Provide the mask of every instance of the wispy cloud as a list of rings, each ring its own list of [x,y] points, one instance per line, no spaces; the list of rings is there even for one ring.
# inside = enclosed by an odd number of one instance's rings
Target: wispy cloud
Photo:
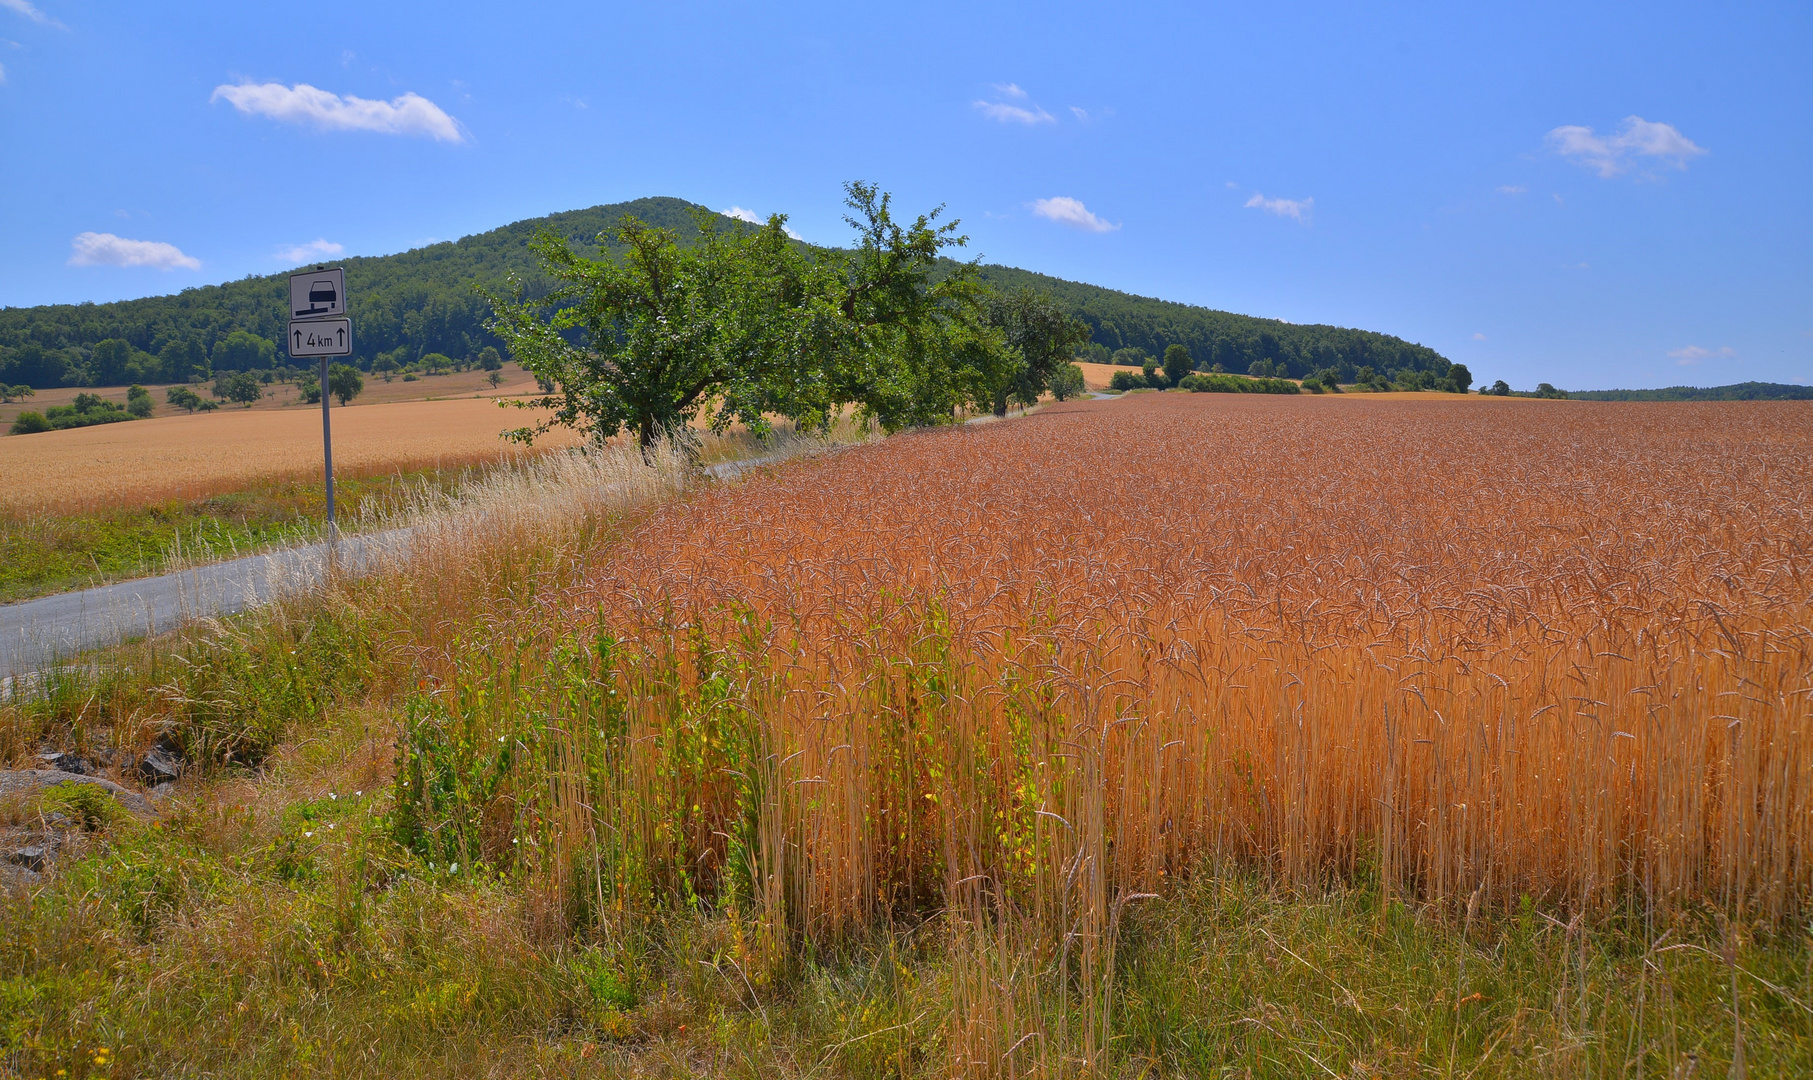
[[[759,225],[764,224],[767,220],[753,211],[736,205],[718,212],[733,219]],[[804,237],[791,227],[783,224],[782,229],[787,236],[797,241],[804,241]]]
[[[1694,345],[1690,345],[1670,352],[1666,355],[1676,360],[1679,365],[1690,366],[1712,358],[1735,358],[1737,354],[1733,348],[1727,346],[1714,350],[1704,348]]]
[[[165,270],[181,268],[195,270],[201,267],[200,261],[187,255],[175,246],[168,243],[127,239],[108,233],[84,232],[73,238],[70,265],[85,266],[148,267]]]
[[[1313,207],[1313,196],[1298,200],[1279,198],[1267,199],[1260,193],[1255,192],[1243,205],[1248,208],[1256,208],[1281,217],[1287,217],[1307,226]]]
[[[5,69],[3,64],[0,64],[0,85],[3,85],[6,81]]]
[[[1031,109],[1011,104],[977,100],[972,104],[987,117],[1005,123],[1020,123],[1030,125],[1057,122],[1055,117],[1035,104]]]
[[[1595,172],[1603,178],[1611,178],[1627,171],[1638,159],[1676,169],[1684,169],[1689,159],[1706,154],[1707,150],[1694,143],[1670,124],[1647,121],[1635,115],[1626,117],[1620,130],[1614,134],[1599,135],[1591,127],[1567,125],[1550,130],[1545,140],[1553,152]]]
[[[345,251],[342,244],[319,238],[307,243],[280,248],[275,257],[280,260],[293,264],[318,261],[323,258],[338,256]]]
[[[1035,200],[1030,205],[1032,212],[1036,215],[1069,227],[1092,232],[1107,232],[1120,228],[1119,224],[1108,222],[1089,211],[1083,202],[1071,197],[1060,196]]]
[[[57,20],[47,15],[27,0],[0,0],[0,7],[8,9],[34,22],[59,29],[67,29],[64,25]]]
[[[1498,194],[1509,196],[1519,196],[1527,193],[1528,189],[1526,186],[1518,185],[1501,185],[1495,189]]]
[[[244,83],[217,87],[209,100],[226,100],[242,113],[329,130],[367,131],[385,134],[429,137],[437,141],[461,143],[467,140],[461,125],[433,102],[410,91],[388,102],[347,95],[343,97],[307,84],[288,86],[278,83]]]
[[[1056,122],[1057,118],[1029,99],[1027,92],[1017,84],[1012,82],[991,84],[999,100],[978,99],[972,103],[973,107],[989,118],[1002,123],[1015,123],[1034,125]]]
[[[1487,340],[1487,336],[1482,332],[1475,332],[1472,336],[1472,340],[1479,341]]]

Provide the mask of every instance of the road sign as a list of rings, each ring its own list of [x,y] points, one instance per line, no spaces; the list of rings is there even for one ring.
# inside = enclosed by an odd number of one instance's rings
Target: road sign
[[[353,349],[351,325],[348,318],[290,321],[287,347],[290,357],[327,357],[352,355]]]
[[[307,320],[340,317],[348,315],[343,267],[290,275],[290,317],[294,320]]]

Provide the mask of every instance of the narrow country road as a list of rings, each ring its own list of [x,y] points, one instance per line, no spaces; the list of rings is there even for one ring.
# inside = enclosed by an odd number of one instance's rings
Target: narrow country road
[[[320,543],[188,569],[179,572],[0,606],[0,678],[25,674],[62,657],[136,637],[165,632],[191,619],[236,613],[270,600],[281,588],[293,589],[322,578],[330,545]],[[342,538],[338,556],[343,570],[356,573],[364,569],[375,553],[405,538],[408,529]]]

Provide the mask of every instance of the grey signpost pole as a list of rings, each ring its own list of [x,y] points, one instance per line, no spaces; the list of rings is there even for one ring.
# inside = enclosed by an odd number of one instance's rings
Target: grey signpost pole
[[[335,515],[334,473],[332,455],[330,413],[329,372],[330,360],[324,355],[320,360],[320,382],[324,448],[327,535],[330,545],[330,552],[337,549],[337,530]]]

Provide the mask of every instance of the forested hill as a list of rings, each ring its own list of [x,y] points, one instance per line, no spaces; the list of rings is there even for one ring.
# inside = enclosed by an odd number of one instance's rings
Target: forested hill
[[[150,298],[106,303],[0,309],[0,382],[38,387],[186,381],[194,376],[283,362],[288,271]],[[435,352],[460,360],[499,342],[483,328],[490,308],[474,286],[501,289],[512,270],[523,276],[532,292],[545,287],[526,244],[539,229],[549,228],[589,248],[599,234],[613,229],[625,213],[688,235],[695,205],[677,198],[648,198],[524,220],[484,233],[388,256],[341,259],[346,268],[358,363],[367,368],[382,358],[403,366]],[[1346,379],[1359,367],[1446,375],[1449,362],[1431,349],[1369,331],[1284,323],[1137,296],[1006,267],[986,266],[981,276],[996,288],[1030,286],[1048,290],[1093,326],[1097,356],[1130,346],[1158,356],[1168,344],[1183,343],[1204,368],[1215,362],[1240,373],[1262,358],[1298,377],[1327,367],[1341,368]]]
[[[1745,382],[1715,387],[1676,386],[1657,389],[1584,391],[1570,392],[1568,396],[1576,400],[1624,401],[1728,401],[1751,400],[1813,400],[1813,386],[1760,382]]]

